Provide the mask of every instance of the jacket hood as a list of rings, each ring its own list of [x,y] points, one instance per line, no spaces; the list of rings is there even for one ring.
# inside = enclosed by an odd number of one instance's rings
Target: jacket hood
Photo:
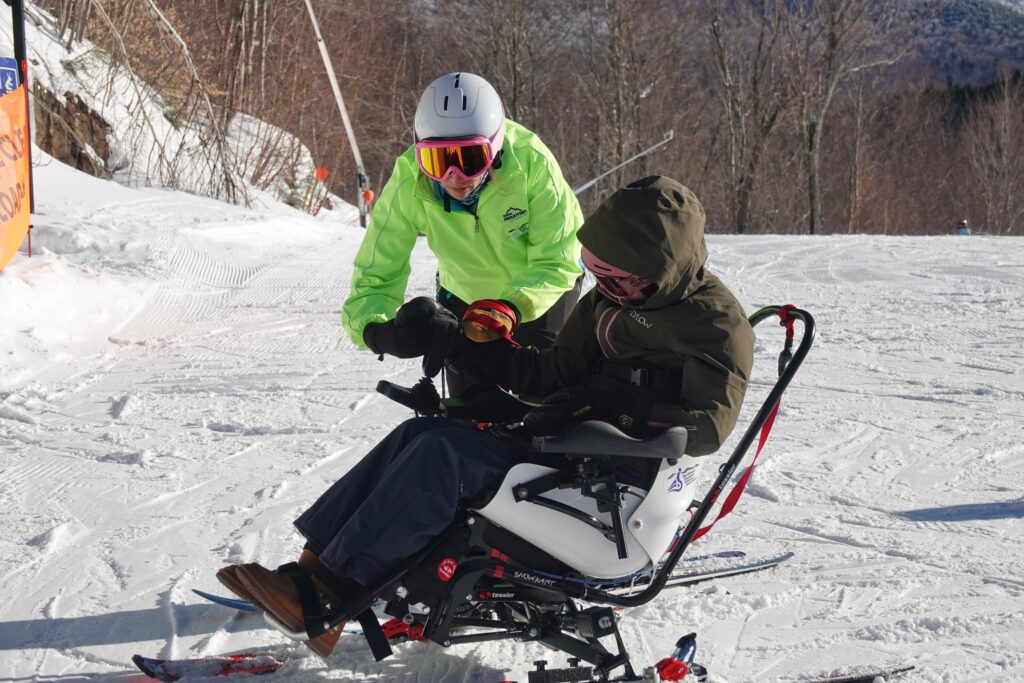
[[[654,309],[674,303],[691,294],[702,285],[707,251],[704,235],[705,212],[697,197],[687,188],[676,181],[663,176],[650,176],[616,191],[583,223],[578,234],[579,241],[596,256],[616,267],[647,278],[657,283],[659,290],[640,305],[628,307]]]

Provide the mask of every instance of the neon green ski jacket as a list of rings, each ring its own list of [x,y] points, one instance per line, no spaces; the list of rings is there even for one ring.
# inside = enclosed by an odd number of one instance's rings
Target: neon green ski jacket
[[[366,348],[361,334],[368,323],[390,320],[403,302],[411,268],[409,259],[419,233],[423,233],[438,262],[439,285],[467,303],[487,298],[508,300],[518,308],[523,323],[540,317],[581,276],[580,249],[576,233],[583,220],[581,209],[550,150],[528,129],[507,119],[500,168],[494,169],[477,202],[476,214],[446,210],[435,193],[430,180],[418,167],[413,146],[397,159],[393,173],[380,194],[356,258],[350,291],[342,307],[342,325],[359,348]]]

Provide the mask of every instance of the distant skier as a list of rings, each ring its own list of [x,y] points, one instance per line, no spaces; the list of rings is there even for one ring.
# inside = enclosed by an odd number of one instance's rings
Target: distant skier
[[[673,180],[656,176],[642,179],[611,195],[579,230],[584,262],[598,283],[575,308],[552,349],[518,348],[505,338],[479,344],[466,338],[456,317],[425,296],[408,302],[387,325],[396,337],[411,339],[407,350],[422,355],[442,355],[477,382],[547,398],[522,419],[529,434],[554,434],[569,424],[585,420],[604,420],[635,436],[644,437],[676,424],[689,429],[686,453],[697,456],[715,452],[735,426],[752,368],[754,335],[741,306],[725,285],[705,268],[704,209],[692,192]],[[423,548],[454,520],[460,503],[492,489],[516,463],[549,462],[558,456],[528,451],[523,442],[447,418],[414,418],[397,427],[294,522],[307,542],[296,567],[285,575],[254,564],[226,566],[217,573],[222,583],[238,595],[259,605],[289,629],[306,631],[301,594],[324,596],[345,614],[358,614],[370,604],[371,590],[408,558]],[[657,465],[631,460],[615,468],[618,482],[649,490]],[[306,642],[325,657],[338,639],[338,627]]]
[[[957,235],[965,236],[969,236],[972,234],[967,219],[961,219],[958,224],[956,230]]]
[[[342,309],[342,324],[357,346],[401,357],[410,357],[411,350],[393,328],[384,325],[404,302],[412,251],[419,233],[423,233],[438,262],[437,301],[461,319],[469,309],[471,318],[487,325],[471,324],[472,332],[482,338],[510,335],[521,344],[548,348],[581,294],[581,271],[576,233],[583,219],[579,204],[550,151],[533,132],[506,118],[501,100],[492,85],[478,75],[458,71],[436,78],[422,94],[414,119],[414,143],[397,159],[392,175],[383,188],[356,257],[350,291]]]

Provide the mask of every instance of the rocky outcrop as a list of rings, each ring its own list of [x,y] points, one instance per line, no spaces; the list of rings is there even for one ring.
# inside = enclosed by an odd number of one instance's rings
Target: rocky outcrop
[[[37,146],[59,160],[94,176],[106,178],[110,176],[107,166],[110,150],[107,136],[111,128],[104,118],[89,107],[75,93],[65,92],[63,102],[50,91],[37,85],[33,90],[33,96],[35,124],[34,137]]]

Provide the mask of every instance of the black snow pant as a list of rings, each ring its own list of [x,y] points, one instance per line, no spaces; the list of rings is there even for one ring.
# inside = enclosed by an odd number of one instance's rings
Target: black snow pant
[[[489,433],[452,419],[424,417],[411,419],[399,425],[293,523],[326,568],[339,577],[351,579],[369,589],[397,569],[401,562],[423,548],[454,520],[461,500],[475,498],[499,483],[511,467],[521,462],[545,462],[534,455]]]

